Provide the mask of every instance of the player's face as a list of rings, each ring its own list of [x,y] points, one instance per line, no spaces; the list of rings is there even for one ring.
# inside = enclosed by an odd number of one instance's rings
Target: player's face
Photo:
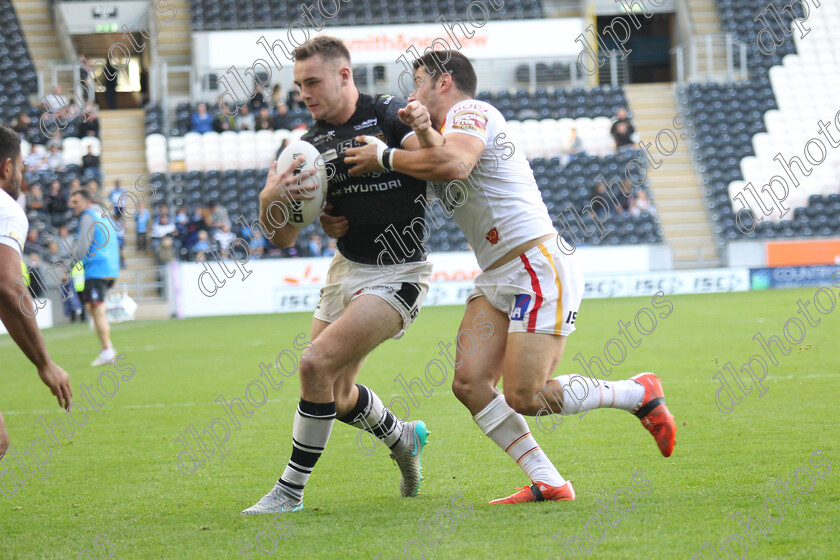
[[[417,100],[429,110],[430,115],[434,116],[437,112],[437,108],[440,103],[439,95],[440,91],[437,85],[440,75],[436,78],[429,76],[421,66],[415,70],[415,85],[416,91],[414,95],[408,98],[408,101]],[[437,128],[439,124],[433,123]]]
[[[294,72],[295,83],[300,89],[301,98],[311,112],[313,119],[329,121],[344,111],[343,104],[342,88],[344,80],[341,74],[341,70],[344,65],[340,60],[326,61],[319,55],[315,55],[303,60],[295,61]]]

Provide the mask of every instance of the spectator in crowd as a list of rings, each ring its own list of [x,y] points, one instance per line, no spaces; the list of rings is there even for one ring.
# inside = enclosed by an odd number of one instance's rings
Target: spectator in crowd
[[[14,120],[13,125],[13,130],[23,137],[27,135],[32,121],[30,117],[24,112],[20,112]]]
[[[91,107],[86,107],[84,115],[84,120],[79,127],[79,134],[83,137],[88,136],[99,137],[99,132],[100,128],[99,124],[97,111]]]
[[[156,263],[159,265],[165,265],[175,260],[175,246],[173,238],[167,234],[162,239],[158,248],[155,254]]]
[[[156,252],[163,238],[168,235],[173,236],[177,235],[177,230],[175,224],[171,223],[168,214],[161,214],[160,221],[152,226],[151,235],[152,240],[151,243],[153,252]]]
[[[280,103],[285,103],[285,95],[282,88],[281,84],[275,84],[272,90],[271,99],[271,106],[276,107]]]
[[[256,230],[251,231],[249,245],[250,255],[250,259],[258,259],[262,257],[265,251],[265,241],[261,231],[258,227]]]
[[[52,265],[62,260],[62,256],[57,241],[50,241],[47,245],[46,251],[44,255],[44,261],[48,264]]]
[[[31,151],[24,159],[24,166],[26,171],[35,172],[48,170],[48,165],[44,146],[38,145],[33,145]]]
[[[100,157],[93,153],[93,145],[88,145],[87,154],[82,157],[82,175],[101,182],[102,175],[100,168]]]
[[[221,228],[226,225],[230,230],[231,224],[227,209],[224,206],[219,204],[215,201],[211,201],[209,205],[210,219],[210,223],[211,227],[222,229]]]
[[[563,153],[561,155],[562,165],[567,165],[579,155],[584,154],[583,144],[577,133],[577,128],[571,128],[569,137],[565,145]]]
[[[125,221],[121,214],[117,216],[116,215],[114,223],[117,234],[119,254],[119,266],[121,269],[126,267],[123,250],[125,243]]]
[[[85,184],[85,189],[89,194],[93,202],[97,204],[100,202],[101,188],[100,183],[92,179]]]
[[[629,212],[633,202],[633,193],[634,187],[626,180],[622,180],[622,186],[617,190],[616,197],[618,200],[621,207],[621,212],[619,213]],[[631,193],[628,195],[624,193]]]
[[[273,130],[290,130],[292,125],[292,120],[288,113],[288,108],[285,103],[282,102],[275,105],[275,112],[272,120]]]
[[[93,77],[95,72],[95,68],[86,57],[84,54],[78,54],[78,64],[80,71],[80,81],[90,92],[94,91]]]
[[[43,250],[40,238],[40,232],[35,227],[30,227],[26,239],[23,254],[32,254],[36,253],[40,254]]]
[[[78,294],[75,289],[74,283],[71,275],[64,273],[62,276],[60,288],[64,311],[64,315],[70,319],[71,323],[75,323],[77,319],[81,321],[83,308]]]
[[[202,134],[212,130],[213,118],[207,111],[206,103],[199,103],[197,106],[195,111],[192,116],[192,131]]]
[[[184,225],[188,224],[190,220],[190,216],[187,214],[187,210],[186,206],[182,205],[178,207],[175,218],[175,222],[176,226]]]
[[[45,204],[43,192],[39,184],[36,183],[29,186],[29,189],[26,198],[27,211],[39,212],[45,210]]]
[[[63,145],[63,138],[60,131],[56,130],[50,137],[46,144],[47,154],[51,148],[55,145],[58,149],[62,149]]]
[[[643,213],[647,213],[651,215],[656,215],[656,209],[652,204],[645,190],[643,189],[638,189],[633,200],[629,211],[632,216],[637,217]]]
[[[236,235],[232,232],[229,224],[224,224],[214,233],[214,240],[218,247],[220,253],[223,257],[227,257],[229,254],[231,245],[236,239]]]
[[[263,86],[259,83],[255,83],[255,87],[249,105],[251,113],[257,114],[261,108],[268,106],[267,99],[268,95]]]
[[[46,295],[46,287],[41,269],[41,255],[38,253],[33,253],[25,256],[29,263],[28,267],[29,283],[28,287],[31,295],[34,299],[43,299]]]
[[[153,223],[160,223],[162,215],[167,215],[169,218],[169,212],[167,204],[161,204],[155,207],[155,211],[153,215]]]
[[[326,246],[323,251],[322,255],[331,257],[336,254],[336,239],[329,238]]]
[[[71,98],[68,103],[66,110],[66,118],[71,121],[76,119],[82,112],[82,110],[76,103],[75,99]]]
[[[316,257],[321,256],[322,252],[322,239],[320,235],[312,233],[307,244],[307,252],[308,256]]]
[[[105,98],[108,108],[112,110],[117,108],[117,93],[118,71],[111,62],[110,56],[104,68],[105,92]]]
[[[209,235],[206,230],[200,230],[197,234],[197,239],[196,243],[192,246],[192,251],[196,253],[205,253],[210,251]]]
[[[613,121],[610,132],[616,144],[616,148],[619,149],[626,146],[631,147],[636,147],[632,138],[635,130],[630,120],[627,116],[627,112],[625,108],[619,108]]]
[[[224,108],[219,114],[217,114],[213,121],[213,130],[218,133],[230,130],[235,130],[236,124],[233,108],[229,104],[225,103]]]
[[[63,112],[67,104],[63,89],[59,86],[55,86],[52,91],[43,97],[44,101],[42,106],[49,114],[63,116]]]
[[[68,192],[74,192],[82,188],[82,183],[80,178],[76,178],[72,179],[68,189]]]
[[[54,171],[64,171],[64,163],[63,152],[59,150],[59,147],[54,144],[49,147],[49,153],[47,157],[47,163],[49,168]]]
[[[621,202],[624,197],[623,193],[620,192],[620,189],[614,189],[613,191],[620,204],[619,208],[615,208],[611,201],[613,199],[607,191],[607,188],[603,182],[597,181],[591,191],[591,198],[598,197],[606,201],[607,207],[606,209],[600,204],[593,205],[593,210],[600,221],[603,220],[608,212],[615,210],[618,214],[622,214],[624,211],[623,205]]]
[[[61,257],[67,259],[75,260],[75,257],[71,253],[75,238],[70,233],[68,225],[60,225],[58,231],[58,236],[59,252]]]
[[[198,239],[198,233],[201,231],[207,231],[209,227],[209,211],[204,207],[199,205],[193,208],[186,230],[186,235],[183,242],[184,246],[191,249]]]
[[[248,130],[253,131],[255,128],[255,119],[253,113],[250,112],[249,106],[245,103],[240,109],[236,117],[236,129],[241,131],[244,130]]]
[[[122,195],[128,192],[122,188],[120,180],[115,180],[114,186],[110,193],[108,198],[114,209],[114,215],[118,218],[122,215],[124,207]]]
[[[135,215],[136,227],[136,234],[137,252],[145,252],[147,249],[147,240],[148,224],[150,220],[150,214],[142,201],[138,205],[137,215]]]
[[[307,108],[301,97],[297,86],[293,86],[293,87],[288,94],[287,103],[289,110],[293,110],[296,108],[303,109]]]
[[[261,107],[255,123],[255,130],[273,130],[273,123],[269,111],[267,107]]]

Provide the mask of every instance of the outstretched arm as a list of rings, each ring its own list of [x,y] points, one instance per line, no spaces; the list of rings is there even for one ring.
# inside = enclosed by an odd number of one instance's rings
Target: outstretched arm
[[[0,244],[0,318],[14,341],[38,370],[39,376],[57,398],[60,406],[64,408],[69,407],[72,393],[68,374],[50,358],[35,318],[37,309],[21,278],[21,260],[18,252],[8,246]]]
[[[450,181],[466,178],[473,170],[479,157],[485,146],[483,141],[472,135],[459,133],[452,133],[445,136],[443,146],[426,148],[414,151],[395,149],[390,155],[390,167],[396,171],[427,181]],[[364,146],[347,150],[345,161],[350,167],[349,173],[354,176],[381,169],[379,152],[386,150],[379,143],[371,142]],[[357,141],[364,142],[371,137],[357,137]]]

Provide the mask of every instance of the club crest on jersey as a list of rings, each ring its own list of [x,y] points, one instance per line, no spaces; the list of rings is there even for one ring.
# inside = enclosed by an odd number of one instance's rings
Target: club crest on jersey
[[[21,235],[16,231],[11,231],[7,234],[20,245],[21,252],[23,252],[25,244],[25,237]]]
[[[313,144],[319,143],[324,140],[331,140],[335,135],[335,131],[331,130],[324,134],[314,137],[311,142]]]
[[[486,233],[485,239],[492,245],[496,245],[499,241],[499,234],[497,229],[498,228],[494,227]]]
[[[510,320],[523,321],[531,301],[531,296],[528,294],[518,294],[516,297],[514,307],[510,316]]]

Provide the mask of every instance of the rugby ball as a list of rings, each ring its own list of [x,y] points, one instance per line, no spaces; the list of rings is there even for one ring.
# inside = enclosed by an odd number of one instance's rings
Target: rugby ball
[[[305,160],[295,170],[295,175],[311,169],[317,169],[315,174],[300,181],[300,185],[315,197],[311,199],[297,200],[286,197],[279,201],[287,208],[288,223],[295,227],[302,228],[311,224],[319,217],[326,200],[328,180],[324,161],[319,152],[312,144],[302,140],[296,140],[287,146],[278,157],[276,170],[278,174],[284,172],[299,156],[304,156]]]

